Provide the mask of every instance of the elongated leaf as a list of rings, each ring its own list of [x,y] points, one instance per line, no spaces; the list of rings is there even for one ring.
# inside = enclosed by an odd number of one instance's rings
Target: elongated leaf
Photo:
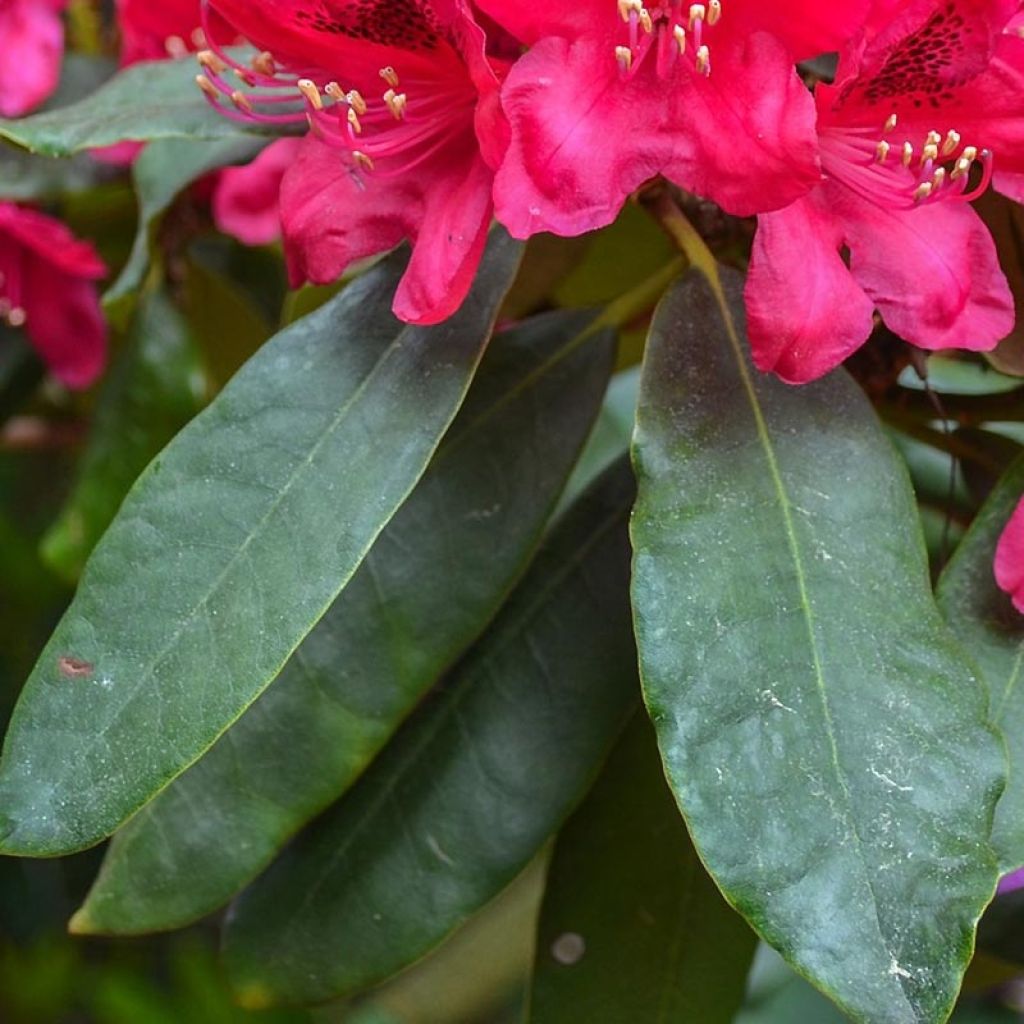
[[[121,71],[94,92],[74,104],[16,120],[0,119],[0,136],[32,152],[51,157],[64,157],[83,150],[107,146],[126,140],[146,142],[166,138],[213,139],[261,134],[258,126],[238,123],[214,111],[195,83],[198,66],[193,56],[182,59],[139,63]]]
[[[627,589],[629,558],[624,525],[634,490],[628,466],[621,462],[588,491],[552,534],[496,622],[438,693],[400,732],[354,789],[307,832],[235,903],[225,934],[225,957],[234,986],[245,1004],[323,1000],[364,990],[418,959],[505,887],[525,867],[582,796],[637,697],[635,662],[629,621]]]
[[[118,279],[103,297],[107,304],[117,301],[139,287],[148,267],[152,236],[161,217],[184,188],[208,172],[227,165],[248,160],[255,156],[266,143],[265,139],[237,135],[213,140],[202,140],[171,138],[151,142],[132,164],[132,176],[139,204],[139,222],[131,254]]]
[[[76,485],[57,522],[51,527],[43,541],[43,554],[48,564],[69,580],[76,580],[90,552],[115,515],[120,504],[137,476],[173,436],[201,409],[205,390],[201,362],[195,343],[181,315],[162,292],[148,295],[139,309],[126,344],[106,380]]]
[[[1002,870],[1007,871],[1024,865],[1024,617],[1015,610],[1008,596],[996,586],[993,567],[995,551],[1000,535],[1024,491],[1024,458],[1019,458],[995,488],[940,578],[937,593],[939,605],[949,625],[975,660],[988,686],[991,721],[1004,733],[1010,758],[1010,770],[1007,788],[997,808],[993,839]]]
[[[351,286],[337,300],[270,341],[141,476],[86,568],[78,594],[41,656],[16,708],[0,765],[0,808],[5,820],[4,852],[54,855],[87,846],[106,836],[206,751],[265,688],[351,576],[379,533],[422,473],[465,394],[520,252],[500,231],[493,238],[474,289],[458,314],[437,328],[414,328],[395,321],[388,308],[403,262],[394,258]]]
[[[975,923],[995,887],[997,865],[988,840],[994,805],[1003,785],[1003,754],[985,719],[985,696],[971,666],[942,622],[931,596],[920,529],[907,476],[863,396],[841,372],[799,390],[752,370],[742,341],[741,282],[730,274],[726,296],[696,271],[669,294],[655,320],[644,370],[634,451],[641,493],[634,519],[634,610],[645,690],[670,780],[702,858],[729,899],[773,946],[856,1019],[878,1024],[945,1020],[971,952]]]
[[[531,554],[599,408],[613,361],[612,331],[578,342],[588,315],[560,314],[541,317],[498,337],[480,369],[466,403],[422,480],[380,537],[351,582],[258,704],[201,760],[128,823],[115,838],[93,891],[72,926],[77,930],[136,931],[173,927],[199,917],[225,902],[256,875],[295,831],[339,796],[355,779],[430,685],[487,624]]]
[[[702,1024],[730,1024],[742,1002],[756,938],[742,919],[728,906],[700,864],[666,783],[649,720],[639,714],[614,750],[593,790],[559,835],[551,861],[539,925],[530,1017],[531,1024],[620,1024],[627,1021],[698,1021]]]

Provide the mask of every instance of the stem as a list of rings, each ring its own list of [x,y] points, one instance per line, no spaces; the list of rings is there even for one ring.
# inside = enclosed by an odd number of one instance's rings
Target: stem
[[[709,280],[716,291],[720,290],[717,261],[705,242],[678,205],[665,185],[658,185],[641,194],[638,201],[658,223],[685,257],[691,266],[701,271]]]

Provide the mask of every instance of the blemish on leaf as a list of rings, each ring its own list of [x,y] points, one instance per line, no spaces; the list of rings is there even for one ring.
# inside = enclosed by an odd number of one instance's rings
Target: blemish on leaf
[[[95,666],[91,662],[68,655],[62,655],[57,660],[57,665],[60,672],[65,678],[85,678],[91,676],[94,671]]]
[[[560,965],[569,966],[577,964],[585,954],[586,944],[582,936],[574,932],[566,932],[556,938],[551,947],[551,955]]]

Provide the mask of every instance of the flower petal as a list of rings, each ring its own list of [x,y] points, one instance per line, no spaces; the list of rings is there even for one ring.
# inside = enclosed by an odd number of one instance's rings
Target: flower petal
[[[717,202],[730,214],[745,216],[783,207],[805,193],[820,181],[814,101],[794,70],[790,56],[779,41],[762,31],[714,48],[710,77],[689,75],[675,97],[669,122],[673,127],[674,157],[664,168],[665,175],[683,187]],[[608,126],[606,146],[615,146],[618,139],[613,126]]]
[[[841,363],[868,338],[872,328],[872,304],[839,256],[843,232],[830,213],[826,189],[820,187],[807,197],[782,210],[759,217],[745,293],[749,335],[754,361],[760,369],[774,372],[789,383],[803,383],[821,376]]]
[[[608,47],[593,37],[572,41],[548,36],[516,62],[502,89],[502,102],[513,132],[510,148],[495,180],[495,205],[498,218],[516,238],[525,238],[543,230],[570,237],[609,224],[617,215],[627,196],[644,182],[661,171],[672,157],[672,137],[663,129],[668,107],[662,96],[646,87],[640,77],[622,81]]]
[[[1005,528],[997,547],[994,568],[997,585],[1010,595],[1015,606],[1020,612],[1024,614],[1024,499],[1022,499]]]
[[[953,202],[930,203],[911,210],[887,209],[861,199],[847,189],[835,189],[833,208],[842,221],[851,256],[851,272],[879,309],[888,326],[907,341],[926,349],[958,348],[976,350],[989,350],[1012,331],[1015,319],[1013,298],[998,263],[995,246],[985,225],[969,205]]]
[[[213,216],[219,230],[232,235],[247,245],[265,245],[280,238],[280,190],[284,174],[294,161],[301,147],[301,140],[286,138],[277,140],[266,148],[248,165],[226,168],[219,175],[212,199]]]
[[[58,85],[64,43],[61,13],[65,0],[13,0],[0,8],[0,53],[5,54],[0,66],[0,115],[7,117],[21,116],[46,99]]]

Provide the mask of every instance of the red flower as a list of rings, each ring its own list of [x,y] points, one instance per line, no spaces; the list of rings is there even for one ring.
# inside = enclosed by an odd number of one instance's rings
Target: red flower
[[[1024,615],[1024,500],[1022,498],[1001,537],[995,554],[995,577],[1000,588],[1009,593],[1016,608]]]
[[[729,212],[742,215],[783,206],[819,181],[813,102],[793,69],[793,58],[832,48],[860,26],[865,2],[772,4],[759,0],[721,0],[692,4],[669,0],[549,0],[543,3],[479,0],[488,14],[532,48],[514,67],[502,89],[502,102],[512,127],[512,144],[495,182],[496,215],[515,236],[525,237],[542,230],[571,236],[612,222],[629,193],[659,172],[692,192],[714,199]]]
[[[41,213],[9,203],[0,203],[0,319],[13,327],[22,327],[53,373],[69,388],[84,388],[94,381],[104,366],[106,348],[106,329],[95,284],[107,271],[91,244],[76,239],[63,224]]]
[[[215,0],[216,9],[239,32],[264,51],[250,68],[235,68],[257,90],[242,96],[223,74],[229,61],[223,53],[204,55],[208,94],[229,116],[271,124],[310,124],[312,129],[283,178],[280,214],[292,283],[332,281],[354,260],[392,248],[406,237],[413,241],[413,255],[395,299],[395,314],[410,323],[438,323],[458,308],[471,283],[484,246],[492,212],[492,167],[501,156],[502,134],[496,71],[485,55],[485,37],[461,0],[400,0],[341,4],[320,0]],[[291,101],[302,96],[305,108],[297,111]]]
[[[0,9],[0,50],[6,57],[0,65],[0,115],[7,117],[21,116],[46,99],[58,85],[64,45],[62,15],[67,0],[5,0]]]
[[[836,366],[869,337],[875,308],[896,333],[921,348],[989,349],[1011,332],[1014,320],[1013,303],[987,229],[967,203],[987,187],[995,165],[1001,169],[998,184],[1010,189],[1024,168],[1024,39],[1006,29],[1019,0],[917,0],[911,3],[890,3],[860,41],[842,54],[836,85],[817,87],[818,124],[824,184],[789,207],[760,217],[747,287],[750,335],[756,364],[795,384],[816,378]]]
[[[208,45],[206,35],[209,30],[218,43],[230,43],[235,35],[216,15],[211,16],[205,29],[202,24],[201,0],[116,0],[117,17],[122,39],[121,64],[125,66],[141,61],[182,57]]]
[[[213,194],[212,208],[214,220],[219,230],[233,236],[246,245],[264,245],[276,241],[281,235],[279,199],[284,174],[298,156],[303,140],[286,138],[275,141],[265,149],[248,165],[223,169],[218,175]]]

